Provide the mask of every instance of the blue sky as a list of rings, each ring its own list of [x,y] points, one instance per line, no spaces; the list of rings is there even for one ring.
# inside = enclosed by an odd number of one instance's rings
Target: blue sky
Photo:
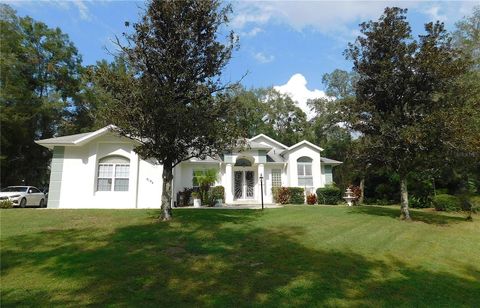
[[[278,90],[291,94],[302,106],[305,99],[323,95],[322,75],[338,68],[350,70],[351,64],[342,54],[348,42],[353,42],[358,32],[360,22],[379,18],[385,6],[398,6],[409,9],[408,18],[415,34],[422,33],[424,23],[438,19],[444,22],[448,29],[453,29],[455,22],[466,15],[470,15],[474,6],[478,5],[478,1],[339,1],[239,1],[232,2],[234,9],[230,26],[240,37],[240,50],[236,52],[225,72],[225,78],[234,81],[239,79],[244,73],[248,72],[242,83],[247,87],[259,87],[276,86]],[[137,21],[144,5],[144,1],[3,1],[13,6],[21,16],[28,15],[53,27],[59,27],[68,34],[82,55],[84,64],[93,64],[98,60],[111,58],[106,49],[115,50],[111,40],[125,30],[124,21]]]

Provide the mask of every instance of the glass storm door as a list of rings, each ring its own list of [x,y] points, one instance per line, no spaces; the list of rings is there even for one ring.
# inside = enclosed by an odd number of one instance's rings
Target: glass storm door
[[[246,171],[244,172],[245,176],[245,195],[246,199],[253,199],[254,195],[254,172],[252,171]]]
[[[234,195],[235,199],[254,199],[254,171],[234,171]]]
[[[243,171],[235,171],[234,174],[234,195],[235,199],[243,199]]]

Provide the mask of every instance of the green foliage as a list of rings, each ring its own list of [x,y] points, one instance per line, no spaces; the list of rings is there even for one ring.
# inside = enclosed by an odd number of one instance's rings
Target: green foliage
[[[475,213],[476,213],[480,212],[480,195],[474,195],[469,197],[469,200],[472,212]]]
[[[69,37],[58,28],[50,28],[45,24],[28,17],[18,17],[13,9],[5,4],[0,4],[0,122],[2,126],[0,165],[2,185],[17,185],[24,182],[30,185],[44,186],[47,182],[49,173],[48,164],[51,157],[49,150],[38,145],[34,141],[40,139],[53,137],[63,127],[64,115],[68,113],[69,104],[75,100],[79,86],[81,69],[81,58]]]
[[[290,202],[291,194],[289,189],[287,188],[289,187],[272,187],[272,193],[274,201],[274,202],[282,204],[287,204]]]
[[[194,189],[192,188],[184,188],[184,190],[183,191],[178,193],[177,200],[178,202],[178,206],[183,207],[189,206],[192,195],[192,194],[194,191]]]
[[[135,150],[143,158],[153,158],[163,165],[162,220],[171,219],[170,199],[171,195],[172,169],[179,163],[193,157],[203,158],[222,153],[235,145],[242,133],[235,124],[235,108],[230,91],[234,87],[224,83],[220,77],[232,54],[237,45],[237,36],[232,32],[224,31],[231,12],[231,4],[222,5],[219,0],[162,1],[154,0],[149,2],[139,22],[133,24],[133,31],[126,31],[124,35],[126,45],[118,44],[121,51],[119,57],[125,59],[127,71],[120,73],[107,67],[97,67],[94,71],[94,82],[110,95],[112,103],[106,110],[106,115],[119,129],[120,134],[136,138],[142,142]]]
[[[443,194],[438,194],[440,195],[436,195],[433,199],[433,204],[436,210],[439,211],[457,211],[462,210],[462,205],[461,201],[459,197],[453,195]]]
[[[427,208],[431,207],[432,203],[432,198],[424,198],[418,197],[414,195],[409,195],[409,206],[413,208]]]
[[[305,202],[304,188],[300,187],[288,187],[289,191],[290,197],[289,203],[294,204],[304,204]]]
[[[348,125],[355,130],[361,132],[364,145],[362,149],[372,165],[385,165],[389,172],[398,174],[406,194],[406,176],[416,166],[421,168],[431,163],[445,158],[450,152],[445,149],[450,147],[453,141],[461,135],[453,133],[454,126],[445,121],[445,110],[455,114],[460,102],[448,99],[448,95],[457,85],[458,80],[467,72],[468,64],[460,55],[459,51],[452,47],[450,35],[446,31],[443,24],[439,22],[425,24],[426,33],[415,40],[406,17],[407,10],[393,7],[385,9],[384,14],[376,21],[363,22],[360,26],[361,35],[354,44],[350,44],[346,52],[347,58],[353,60],[354,72],[358,75],[355,100],[343,100],[343,109]],[[408,210],[408,200],[402,200],[402,207]]]
[[[208,192],[211,186],[212,185],[217,181],[218,177],[218,171],[215,169],[206,169],[195,177],[196,180],[199,186],[199,191],[202,201],[202,203],[207,204],[211,203],[210,197]]]
[[[307,204],[311,205],[315,205],[317,202],[317,198],[315,194],[308,194],[306,198]]]
[[[273,187],[272,189],[272,193],[274,202],[282,204],[304,204],[305,202],[304,192],[304,188],[298,187]]]
[[[447,188],[440,188],[436,189],[436,194],[449,194],[449,189]]]
[[[222,200],[223,203],[225,200],[225,188],[222,186],[215,186],[210,189],[209,193],[211,196],[210,200],[211,199],[215,201],[218,200]]]
[[[196,191],[194,191],[191,193],[191,197],[194,199],[200,199],[200,193]]]
[[[332,73],[328,73],[324,74],[322,78],[322,82],[326,87],[326,94],[331,97],[334,97],[338,99],[343,99],[356,96],[355,95],[356,84],[358,80],[358,75],[354,72],[349,72],[339,69],[335,69]]]
[[[288,95],[282,94],[272,88],[264,89],[246,90],[242,87],[238,87],[232,92],[235,96],[236,116],[236,124],[241,130],[246,132],[250,137],[261,133],[265,134],[286,145],[292,145],[306,138],[309,133],[309,124],[304,113]]]
[[[334,205],[338,204],[338,202],[342,201],[342,191],[337,186],[333,185],[328,185],[322,188],[318,188],[316,192],[318,201],[318,204],[323,204]]]
[[[5,199],[7,200],[0,200],[0,209],[8,209],[13,208],[13,202],[11,200]]]

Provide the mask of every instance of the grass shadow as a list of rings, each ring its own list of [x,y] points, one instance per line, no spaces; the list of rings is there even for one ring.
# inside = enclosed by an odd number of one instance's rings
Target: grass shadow
[[[53,230],[39,234],[11,237],[3,241],[1,271],[2,277],[13,271],[37,272],[49,282],[34,290],[17,290],[1,285],[1,306],[54,306],[58,305],[131,306],[195,306],[216,307],[233,306],[240,307],[265,306],[269,307],[290,306],[418,306],[426,304],[434,306],[480,306],[480,287],[478,282],[441,272],[432,272],[410,267],[397,261],[388,262],[376,260],[350,251],[318,250],[306,247],[295,239],[306,234],[303,227],[265,229],[251,224],[261,213],[253,211],[207,211],[181,210],[176,212],[175,220],[168,223],[147,223],[121,227],[107,234],[95,229],[79,229]]]
[[[449,224],[465,222],[466,220],[465,218],[458,216],[454,216],[443,213],[431,212],[431,213],[413,209],[410,209],[410,214],[413,221],[418,221],[429,224],[442,225],[449,225]],[[359,214],[363,214],[389,217],[399,219],[400,215],[400,208],[389,207],[383,206],[355,206],[350,209],[350,213]]]

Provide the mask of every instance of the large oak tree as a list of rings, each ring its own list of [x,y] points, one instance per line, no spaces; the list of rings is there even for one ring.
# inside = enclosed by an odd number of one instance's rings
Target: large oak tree
[[[112,122],[118,126],[121,134],[137,139],[142,144],[135,149],[143,158],[151,158],[163,165],[163,182],[161,220],[171,220],[171,201],[173,169],[179,163],[193,157],[201,158],[219,153],[234,145],[239,135],[232,119],[235,104],[229,99],[228,91],[229,85],[222,83],[220,77],[237,44],[237,39],[233,31],[222,33],[228,23],[231,5],[223,5],[217,0],[198,0],[164,1],[154,0],[147,3],[145,14],[138,23],[133,24],[133,33],[125,34],[126,44],[121,45],[121,56],[125,59],[126,69],[120,74],[105,67],[99,67],[96,72],[96,80],[112,97],[112,103],[108,109],[108,115]]]
[[[362,23],[360,27],[361,34],[354,44],[350,44],[346,52],[347,58],[353,60],[354,70],[358,75],[356,87],[356,99],[345,104],[346,110],[350,117],[349,124],[364,135],[365,150],[373,161],[398,174],[400,178],[401,202],[401,217],[409,220],[407,176],[411,171],[422,167],[426,161],[437,155],[442,155],[451,139],[457,137],[444,134],[450,129],[443,120],[441,111],[446,109],[456,112],[459,102],[449,99],[448,93],[457,86],[458,79],[466,72],[467,65],[456,49],[452,46],[450,37],[440,22],[425,24],[426,33],[415,40],[412,36],[410,26],[406,19],[407,10],[398,8],[386,8],[379,20]]]

